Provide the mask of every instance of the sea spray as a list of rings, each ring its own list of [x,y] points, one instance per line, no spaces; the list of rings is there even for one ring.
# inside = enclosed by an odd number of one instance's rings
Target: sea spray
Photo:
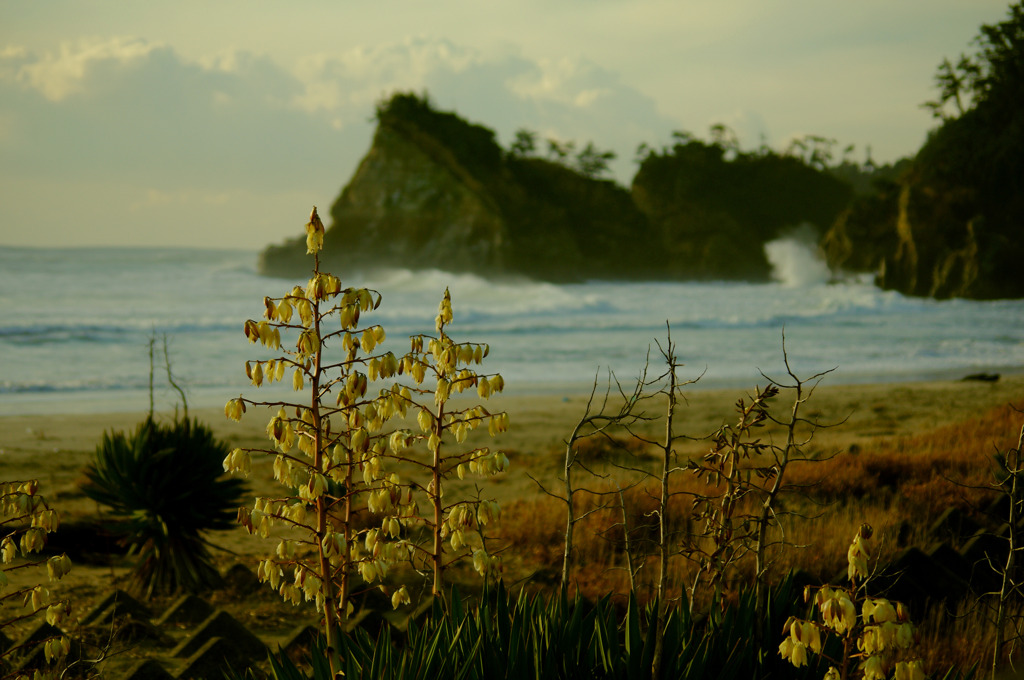
[[[830,271],[816,244],[816,231],[809,225],[805,224],[787,232],[782,236],[765,244],[765,254],[772,267],[772,278],[786,286],[801,287],[825,283],[830,280]]]

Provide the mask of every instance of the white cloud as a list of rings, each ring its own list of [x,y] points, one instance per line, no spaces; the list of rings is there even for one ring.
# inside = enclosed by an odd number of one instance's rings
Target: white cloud
[[[58,102],[74,94],[81,94],[86,90],[88,81],[117,77],[111,70],[132,68],[148,58],[155,51],[165,49],[160,45],[135,39],[115,38],[105,41],[97,42],[63,43],[58,53],[47,53],[42,57],[21,67],[18,80],[39,91],[49,100]]]
[[[552,136],[614,149],[623,157],[615,167],[624,182],[632,171],[626,158],[638,142],[664,136],[674,124],[656,113],[654,101],[620,82],[617,75],[583,59],[540,63],[507,50],[487,55],[449,41],[421,38],[305,58],[290,70],[267,56],[239,50],[224,51],[198,59],[187,59],[170,46],[131,37],[63,44],[58,51],[38,55],[9,46],[0,55],[0,183],[7,182],[0,212],[0,229],[29,222],[44,194],[67,233],[61,242],[96,242],[101,231],[179,242],[183,229],[166,227],[169,221],[209,226],[215,215],[234,214],[241,223],[265,225],[268,214],[285,214],[283,202],[299,196],[317,196],[321,206],[333,200],[370,144],[374,103],[396,90],[428,91],[436,105],[496,130],[500,139],[509,140],[519,127],[543,130]],[[165,227],[138,230],[142,213]],[[283,203],[278,211],[267,208],[274,195]],[[26,187],[26,191],[9,190],[15,179]],[[205,239],[219,233],[198,227]],[[13,238],[0,232],[0,244]],[[79,227],[88,214],[88,231]]]
[[[301,83],[267,58],[240,52],[203,64],[183,60],[172,48],[139,40],[116,39],[102,42],[63,46],[58,56],[48,54],[21,65],[14,83],[6,79],[0,86],[12,102],[3,113],[14,117],[20,139],[5,142],[2,165],[27,174],[70,177],[90,176],[132,181],[169,188],[217,185],[238,189],[270,184],[288,185],[308,181],[316,172],[330,166],[340,138],[328,121],[296,110],[291,103],[303,90]]]

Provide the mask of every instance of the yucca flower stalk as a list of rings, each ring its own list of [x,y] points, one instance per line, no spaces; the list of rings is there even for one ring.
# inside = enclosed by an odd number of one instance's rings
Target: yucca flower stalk
[[[432,593],[436,598],[444,596],[444,570],[451,561],[471,554],[474,567],[484,578],[492,573],[496,564],[484,541],[484,527],[499,516],[500,508],[496,502],[486,499],[446,501],[444,488],[445,480],[453,474],[462,479],[468,474],[486,477],[506,472],[509,462],[504,453],[483,447],[454,452],[444,446],[446,439],[454,439],[456,445],[463,443],[471,431],[485,425],[492,438],[508,428],[508,413],[492,413],[480,404],[459,408],[452,405],[453,398],[461,393],[475,390],[479,399],[486,399],[504,389],[504,379],[498,374],[480,375],[472,367],[480,365],[489,352],[488,345],[476,343],[457,343],[448,335],[447,328],[453,319],[450,293],[446,288],[435,322],[437,337],[415,336],[411,339],[411,351],[403,360],[403,372],[415,382],[408,400],[409,409],[416,411],[420,433],[398,432],[392,438],[392,454],[398,456],[415,441],[425,441],[428,453],[425,461],[411,455],[401,458],[421,467],[430,476],[425,486],[419,485],[426,494],[430,514],[422,518],[430,533],[429,547],[420,547],[432,575]],[[433,380],[433,389],[422,386],[429,375]],[[433,405],[418,399],[425,396],[433,396]],[[469,536],[475,532],[480,540],[476,543]]]
[[[279,298],[264,298],[264,320],[246,320],[243,330],[250,341],[284,353],[278,358],[246,362],[246,373],[255,387],[282,380],[290,373],[292,389],[305,397],[295,402],[263,402],[239,397],[226,403],[225,414],[238,421],[251,406],[269,407],[273,413],[266,430],[274,449],[235,449],[224,459],[224,469],[249,474],[252,453],[273,456],[274,479],[290,490],[284,497],[257,498],[252,508],[239,509],[238,518],[251,534],[278,538],[274,556],[260,562],[257,575],[290,602],[313,601],[321,614],[334,669],[338,625],[352,610],[351,598],[359,575],[367,587],[386,576],[389,564],[402,557],[402,541],[387,541],[384,532],[356,528],[355,516],[365,508],[388,515],[389,536],[397,540],[411,498],[409,493],[402,496],[393,478],[386,473],[383,463],[386,450],[385,421],[406,411],[399,386],[373,396],[368,389],[372,380],[393,378],[400,365],[392,353],[378,351],[386,336],[380,324],[362,324],[362,316],[380,306],[380,294],[364,288],[342,288],[338,278],[320,270],[319,252],[323,242],[323,225],[314,207],[306,226],[308,253],[313,256],[313,272],[306,286],[297,286]],[[282,333],[296,335],[293,348],[282,350]],[[298,529],[299,538],[284,538],[274,528]],[[327,350],[340,347],[340,358]]]
[[[258,576],[291,602],[313,601],[322,615],[332,673],[338,671],[338,627],[354,608],[351,599],[359,587],[389,589],[385,582],[392,564],[412,559],[417,549],[408,537],[407,524],[424,522],[432,527],[436,593],[440,593],[444,564],[443,532],[450,532],[452,552],[466,557],[464,532],[470,525],[480,526],[497,515],[497,505],[488,501],[442,504],[442,481],[449,474],[463,475],[466,469],[487,476],[507,467],[505,455],[478,449],[453,458],[441,455],[441,439],[450,432],[461,443],[469,430],[486,422],[494,434],[508,426],[506,414],[491,414],[481,407],[461,411],[445,409],[449,396],[473,386],[483,398],[503,387],[500,376],[481,377],[461,367],[482,361],[486,346],[453,343],[442,330],[451,319],[450,297],[447,292],[437,321],[440,338],[431,338],[428,353],[423,353],[424,336],[413,338],[413,352],[400,358],[380,348],[387,336],[380,324],[364,324],[364,318],[381,304],[381,294],[364,288],[342,288],[338,278],[319,269],[324,227],[314,207],[306,226],[308,254],[313,256],[313,271],[306,286],[296,286],[280,298],[265,298],[263,320],[246,320],[243,329],[249,341],[282,353],[278,357],[245,362],[246,374],[255,387],[283,380],[290,373],[293,391],[304,395],[296,401],[256,401],[240,396],[227,402],[225,416],[239,421],[251,407],[267,407],[273,414],[266,428],[274,449],[234,449],[223,460],[225,470],[249,475],[253,453],[273,456],[274,478],[291,491],[283,497],[257,498],[252,508],[240,508],[237,518],[250,533],[278,539],[274,556],[260,562]],[[387,466],[389,458],[424,463],[402,452],[425,440],[433,461],[425,466],[433,475],[425,485],[403,480]],[[386,429],[389,420],[403,417],[415,412],[423,434]],[[418,387],[429,373],[437,377],[433,409],[416,401],[429,391]],[[434,514],[430,520],[417,515],[416,490],[426,490]],[[481,545],[473,555],[475,567],[484,574],[491,570],[491,559]],[[404,583],[390,593],[395,608],[411,599]],[[416,382],[412,389],[398,382],[402,374]],[[283,350],[282,336],[294,335],[294,344]],[[366,526],[366,516],[373,515],[375,525]],[[373,383],[385,384],[373,393]]]

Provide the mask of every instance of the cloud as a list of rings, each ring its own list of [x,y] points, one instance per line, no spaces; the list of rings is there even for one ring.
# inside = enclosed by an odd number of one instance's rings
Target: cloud
[[[131,69],[148,60],[154,52],[163,49],[160,45],[148,44],[143,41],[116,38],[109,41],[97,43],[63,44],[57,54],[49,53],[38,59],[23,65],[18,74],[18,80],[41,93],[50,101],[59,102],[70,96],[84,93],[89,83],[117,78],[115,71]]]
[[[493,129],[507,144],[521,126],[539,131],[541,136],[583,142],[592,140],[601,148],[612,148],[622,157],[612,166],[621,182],[629,182],[633,170],[627,158],[641,141],[655,142],[666,137],[678,123],[658,113],[655,101],[622,81],[618,75],[586,59],[530,60],[511,49],[488,54],[447,41],[413,37],[402,42],[350,50],[339,55],[314,55],[303,60],[297,70],[306,90],[296,101],[309,112],[325,112],[347,119],[354,115],[367,115],[375,102],[395,91],[428,91],[435,105]]]
[[[285,214],[284,203],[298,196],[321,195],[320,204],[333,199],[371,143],[373,103],[397,90],[428,91],[437,106],[494,129],[507,142],[521,126],[564,140],[593,141],[602,149],[613,148],[622,157],[613,168],[626,183],[632,172],[628,158],[636,143],[664,139],[675,123],[657,113],[654,101],[622,81],[616,74],[586,60],[534,61],[508,49],[487,55],[446,40],[422,38],[305,57],[288,69],[267,56],[234,49],[196,59],[185,58],[172,46],[131,37],[65,43],[55,51],[38,54],[11,45],[0,52],[0,179],[18,180],[25,192],[6,190],[0,208],[0,224],[25,224],[44,200],[67,221],[106,214],[109,225],[95,225],[138,237],[170,239],[174,226],[165,219],[149,235],[137,227],[144,208],[198,224],[234,212],[243,223],[264,224],[267,213]],[[70,227],[69,238],[87,241],[91,233]],[[267,208],[278,195],[282,210]],[[275,240],[268,224],[265,241]]]

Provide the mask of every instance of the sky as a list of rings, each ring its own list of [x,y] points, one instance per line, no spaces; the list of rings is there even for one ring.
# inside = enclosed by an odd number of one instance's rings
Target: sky
[[[0,0],[0,247],[159,246],[257,249],[299,234],[313,204],[325,214],[372,144],[374,104],[396,91],[428,92],[436,106],[493,129],[506,147],[520,127],[536,131],[541,139],[575,140],[615,152],[614,179],[629,186],[637,145],[666,146],[677,129],[703,136],[717,122],[733,127],[745,149],[765,143],[782,150],[793,137],[813,133],[855,145],[854,160],[863,160],[868,146],[876,163],[914,154],[936,122],[920,104],[934,97],[934,75],[941,60],[969,51],[980,25],[1006,18],[1007,0],[857,0],[515,0],[217,0]]]

